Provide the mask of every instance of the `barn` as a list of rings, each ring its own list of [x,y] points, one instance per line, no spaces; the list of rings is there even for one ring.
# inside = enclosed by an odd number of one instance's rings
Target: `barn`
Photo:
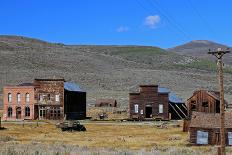
[[[129,108],[130,118],[133,119],[145,120],[160,119],[164,120],[175,119],[182,119],[186,117],[187,115],[187,107],[186,107],[184,102],[174,94],[170,92],[167,88],[159,87],[157,86],[159,85],[140,85],[139,87],[140,91],[139,92],[129,93]]]
[[[117,107],[117,101],[114,99],[97,99],[96,102],[95,107]]]
[[[81,89],[80,88],[76,83],[72,82],[65,82],[64,85],[64,109],[65,119],[68,120],[76,120],[85,119],[86,117],[86,92]]]
[[[190,143],[198,145],[220,145],[220,114],[218,113],[214,113],[196,112],[192,112],[192,117],[190,123],[189,129],[190,139]],[[230,112],[225,112],[225,129],[226,145],[232,145],[232,113]]]
[[[191,97],[187,100],[188,116],[192,116],[191,115],[193,111],[199,112],[214,113],[220,113],[220,93],[216,91],[202,90],[196,90]],[[228,104],[225,100],[225,104],[227,108]]]

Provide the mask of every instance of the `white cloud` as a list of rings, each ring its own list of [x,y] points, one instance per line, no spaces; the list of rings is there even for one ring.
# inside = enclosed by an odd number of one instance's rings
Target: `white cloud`
[[[125,32],[129,30],[129,27],[123,26],[121,26],[117,28],[117,32],[122,33],[120,32]]]
[[[145,19],[145,20],[144,24],[149,27],[152,28],[156,28],[157,26],[160,22],[160,20],[161,20],[159,15],[149,15],[151,16],[147,16]]]

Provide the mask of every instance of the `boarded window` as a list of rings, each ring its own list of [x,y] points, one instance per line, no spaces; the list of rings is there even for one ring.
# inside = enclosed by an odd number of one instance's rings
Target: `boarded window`
[[[198,131],[197,132],[197,144],[208,144],[208,132]]]
[[[138,104],[135,104],[134,107],[134,112],[137,113],[138,113]]]
[[[55,97],[55,101],[58,102],[60,101],[60,95],[56,94]]]
[[[163,104],[159,104],[159,113],[163,113]]]
[[[12,100],[12,94],[10,93],[8,93],[8,102],[10,102],[11,104]]]
[[[228,132],[228,144],[231,145],[232,145],[232,132]]]

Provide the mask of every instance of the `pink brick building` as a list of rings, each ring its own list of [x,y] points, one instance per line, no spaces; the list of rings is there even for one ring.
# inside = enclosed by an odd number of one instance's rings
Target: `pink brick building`
[[[28,84],[23,84],[16,86],[5,86],[3,89],[3,101],[4,105],[3,120],[17,120],[30,119],[34,119],[34,106],[35,102],[34,97],[34,88],[33,84],[27,83]]]

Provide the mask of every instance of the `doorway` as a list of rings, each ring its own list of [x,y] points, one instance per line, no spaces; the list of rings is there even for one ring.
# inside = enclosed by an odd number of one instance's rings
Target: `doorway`
[[[152,107],[146,107],[146,118],[152,118]]]
[[[39,109],[39,119],[46,119],[46,109],[43,107]]]
[[[21,107],[17,107],[16,110],[16,119],[21,119]]]

